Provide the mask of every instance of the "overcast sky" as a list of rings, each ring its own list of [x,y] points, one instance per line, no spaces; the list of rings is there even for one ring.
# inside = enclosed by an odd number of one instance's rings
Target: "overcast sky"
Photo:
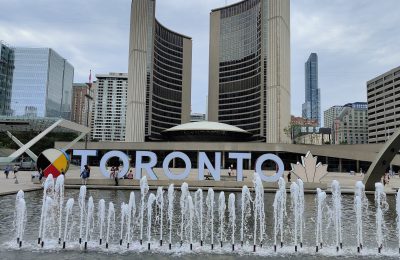
[[[291,76],[292,114],[301,116],[301,106],[304,101],[304,64],[311,52],[319,53],[319,86],[321,90],[321,102],[322,112],[331,106],[360,101],[366,101],[366,81],[388,70],[400,65],[400,0],[291,0]],[[36,47],[52,47],[75,67],[75,82],[86,82],[91,68],[94,73],[127,72],[130,8],[131,0],[0,0],[1,13],[0,18],[0,39],[13,46]],[[205,112],[208,78],[209,13],[211,9],[236,2],[232,0],[158,0],[156,16],[161,23],[171,29],[192,37],[193,41],[192,112]]]

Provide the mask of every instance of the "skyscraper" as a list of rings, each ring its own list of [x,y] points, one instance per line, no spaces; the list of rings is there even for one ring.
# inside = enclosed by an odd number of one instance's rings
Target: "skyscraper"
[[[94,98],[94,88],[92,83],[92,87],[89,91],[89,85],[86,83],[73,83],[72,100],[72,108],[71,121],[83,125],[89,125],[91,120],[91,114],[93,106],[92,107],[93,102],[88,99],[87,95]],[[89,112],[88,110],[89,107]]]
[[[15,50],[15,66],[12,89],[12,95],[11,106],[14,116],[43,117],[61,117],[69,120],[71,116],[72,94],[72,87],[74,75],[74,69],[69,62],[52,49],[48,48],[23,48],[17,47]]]
[[[192,44],[191,38],[177,33],[165,27],[155,19],[155,0],[133,0],[131,8],[131,23],[129,57],[129,67],[128,71],[129,79],[126,121],[126,142],[142,142],[146,140],[158,140],[162,131],[177,125],[190,122],[191,84]]]
[[[283,143],[290,141],[284,130],[290,123],[290,0],[245,0],[240,2],[211,11],[210,18],[209,88],[208,113],[208,120],[234,125],[252,133],[260,140],[265,140],[269,143]]]
[[[333,106],[328,109],[324,111],[324,128],[332,128],[335,120],[343,110],[343,106],[335,105],[337,106]]]
[[[320,90],[318,87],[318,57],[316,53],[311,53],[305,65],[305,102],[302,106],[302,115],[304,118],[317,120],[319,127],[321,124],[321,118],[320,95]]]
[[[125,73],[110,73],[108,74],[102,74],[96,75],[97,80],[96,83],[96,90],[93,114],[92,131],[92,139],[100,141],[124,141],[125,137],[126,119],[125,119],[127,103],[128,75]]]
[[[0,41],[0,115],[9,115],[13,113],[10,108],[11,104],[11,95],[13,78],[14,64],[14,50],[5,44]]]

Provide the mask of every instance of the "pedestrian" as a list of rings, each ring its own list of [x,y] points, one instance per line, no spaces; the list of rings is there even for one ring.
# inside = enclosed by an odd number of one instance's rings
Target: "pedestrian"
[[[16,175],[19,170],[19,168],[18,164],[15,164],[13,168],[14,178],[15,179],[18,177]]]
[[[39,180],[41,184],[42,182],[42,180],[44,176],[43,170],[40,168],[39,169]]]
[[[115,182],[115,186],[118,186],[119,184],[119,178],[118,180],[119,176],[118,177],[119,173],[119,167],[117,166],[113,169],[115,169],[115,172],[114,176],[115,174],[114,178]]]
[[[87,172],[87,178],[90,178],[91,168],[87,165],[84,166],[84,167]]]
[[[11,166],[7,165],[4,170],[4,174],[6,175],[6,179],[8,179],[9,171],[10,171],[10,167]]]
[[[115,168],[116,167],[112,166],[110,172],[110,179],[114,179],[115,177]]]
[[[287,175],[288,183],[292,182],[291,181],[291,172],[289,171]]]
[[[82,181],[82,185],[86,185],[87,184],[88,174],[86,168],[86,166],[83,171],[82,170],[80,177],[81,175]]]
[[[228,175],[231,176],[232,170],[230,165],[228,168]]]
[[[129,179],[133,179],[133,171],[134,170],[130,169],[129,173],[128,173],[126,178]]]

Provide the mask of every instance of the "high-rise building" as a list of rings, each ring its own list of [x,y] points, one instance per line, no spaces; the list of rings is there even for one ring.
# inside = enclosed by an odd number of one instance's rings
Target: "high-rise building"
[[[328,109],[324,111],[324,128],[332,128],[333,126],[334,121],[339,115],[343,109],[343,106],[335,105],[337,106],[333,106]]]
[[[92,128],[92,139],[100,141],[125,141],[125,135],[126,119],[125,119],[127,103],[128,74],[124,73],[110,73],[108,74],[104,74],[96,75],[97,80],[96,83],[96,88],[94,100],[94,104]]]
[[[284,129],[290,125],[291,116],[290,111],[290,0],[245,0],[240,2],[211,11],[210,18],[209,86],[208,115],[208,120],[234,125],[252,133],[258,140],[265,140],[269,143],[290,143],[289,137],[284,133]]]
[[[191,87],[192,43],[191,38],[175,32],[167,28],[155,19],[155,0],[134,0],[131,7],[131,21],[129,55],[129,80],[126,125],[126,141],[133,142],[142,142],[146,140],[154,140],[161,139],[160,132],[174,126],[190,121]]]
[[[12,114],[11,107],[11,95],[13,78],[14,64],[14,50],[5,44],[0,41],[0,115],[4,115],[7,116]]]
[[[334,144],[363,144],[368,143],[368,125],[367,112],[368,108],[366,102],[357,102],[344,105],[342,110],[338,117],[334,121],[332,130],[333,140]]]
[[[72,94],[72,87],[74,75],[74,69],[69,62],[52,49],[48,48],[22,48],[18,47],[14,49],[15,51],[15,66],[13,79],[12,92],[11,107],[14,116],[41,117],[61,117],[69,120],[71,116]]]
[[[72,93],[72,108],[71,121],[83,125],[90,125],[93,105],[93,101],[89,98],[94,98],[94,89],[93,84],[83,83],[74,83]],[[92,86],[89,88],[90,84]]]
[[[399,108],[400,100],[400,66],[399,66],[367,82],[368,110],[368,138],[369,143],[384,143],[400,126],[400,112]]]
[[[304,118],[317,120],[319,125],[321,125],[321,118],[320,95],[320,90],[318,87],[318,57],[316,53],[311,53],[305,65],[305,102],[302,106],[302,115]]]

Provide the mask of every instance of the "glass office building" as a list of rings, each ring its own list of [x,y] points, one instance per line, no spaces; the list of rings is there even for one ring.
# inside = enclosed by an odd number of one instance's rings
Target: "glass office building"
[[[305,102],[302,106],[302,117],[309,119],[317,120],[320,127],[321,123],[321,118],[320,95],[320,90],[318,87],[318,57],[316,53],[311,53],[308,60],[305,64]]]
[[[12,48],[1,42],[0,43],[0,115],[8,116],[12,114],[10,109],[11,103],[11,95],[13,78],[14,64],[14,52]]]
[[[192,43],[191,38],[175,32],[162,25],[155,17],[155,0],[132,0],[129,64],[128,96],[126,120],[126,141],[135,142],[142,142],[146,140],[156,140],[161,139],[161,132],[170,128],[190,121],[191,85]]]
[[[61,117],[69,120],[71,116],[72,102],[72,88],[74,73],[74,67],[69,63],[55,51],[49,48],[18,48],[15,48],[15,66],[12,90],[11,108],[14,116],[37,117]]]
[[[260,140],[264,140],[269,143],[283,143],[288,141],[282,130],[290,123],[290,1],[284,0],[246,0],[221,8],[212,10],[210,16],[210,42],[209,87],[208,104],[209,120],[236,126],[250,132]]]

